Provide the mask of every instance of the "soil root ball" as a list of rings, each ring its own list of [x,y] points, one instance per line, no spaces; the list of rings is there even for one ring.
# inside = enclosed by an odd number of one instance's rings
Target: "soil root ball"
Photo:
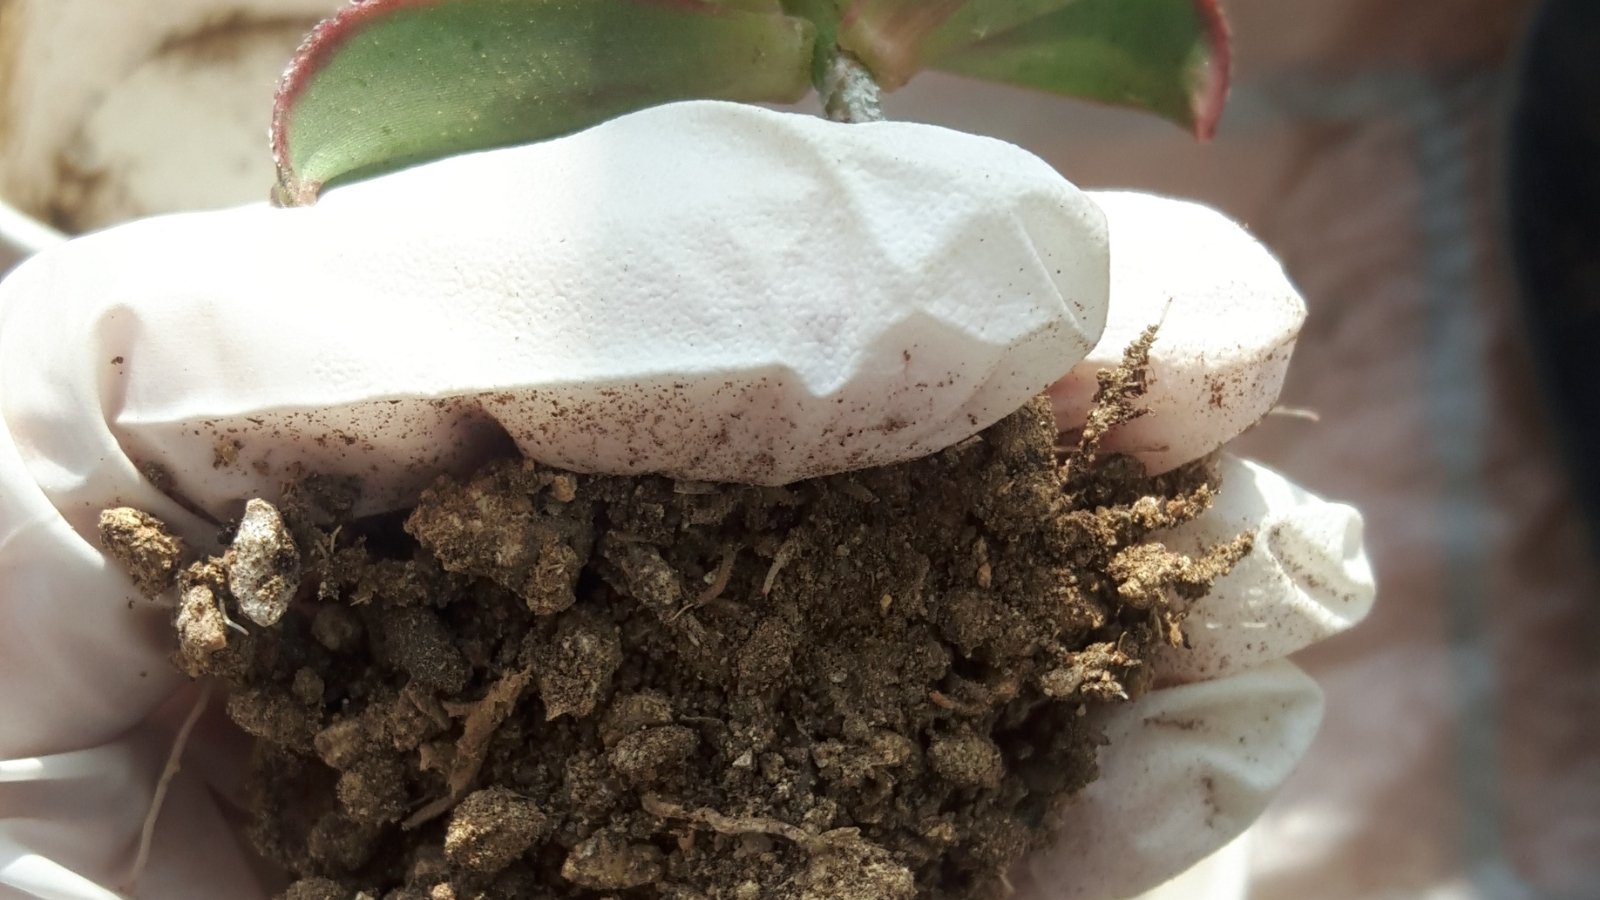
[[[724,897],[746,900],[986,900],[1007,896],[1006,872],[1028,851],[1073,824],[1068,798],[1094,778],[1102,740],[1086,707],[1125,702],[1149,686],[1148,658],[1160,643],[1180,644],[1188,606],[1251,548],[1247,536],[1189,558],[1159,544],[1159,529],[1194,518],[1215,496],[1214,468],[1204,461],[1155,478],[1097,448],[1106,430],[1135,414],[1140,380],[1124,370],[1104,380],[1105,401],[1075,446],[1061,451],[1048,400],[1041,398],[971,440],[918,461],[769,488],[558,472],[530,461],[498,460],[466,479],[440,478],[407,516],[372,522],[321,513],[292,486],[278,511],[255,505],[253,537],[184,571],[175,623],[181,668],[229,684],[228,714],[257,741],[250,771],[251,840],[295,880],[286,897],[429,897],[673,900]],[[252,593],[258,629],[235,634],[222,610],[241,591]],[[255,568],[299,583],[290,600]],[[290,534],[315,553],[292,559]]]

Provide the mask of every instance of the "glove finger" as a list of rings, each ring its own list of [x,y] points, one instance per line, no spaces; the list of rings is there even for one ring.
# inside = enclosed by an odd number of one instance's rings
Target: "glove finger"
[[[1126,348],[1152,325],[1160,326],[1148,359],[1148,391],[1141,402],[1148,414],[1113,429],[1101,444],[1106,451],[1133,454],[1153,472],[1162,472],[1211,453],[1261,419],[1277,401],[1296,336],[1305,317],[1305,304],[1272,254],[1238,224],[1202,205],[1139,193],[1090,192],[1107,217],[1111,243],[1111,302],[1104,332],[1094,350],[1049,389],[1063,430],[1081,428],[1097,388],[1096,372],[1119,364]]]
[[[1147,891],[1140,893],[1135,900],[1246,900],[1249,894],[1251,848],[1253,831],[1248,829],[1238,837],[1173,878]]]
[[[1184,626],[1189,648],[1159,647],[1152,665],[1164,683],[1183,683],[1223,677],[1291,654],[1355,625],[1369,613],[1375,594],[1373,574],[1362,544],[1363,522],[1360,513],[1348,505],[1325,501],[1258,463],[1224,455],[1220,462],[1221,489],[1213,506],[1196,519],[1161,534],[1162,542],[1172,549],[1192,555],[1249,531],[1256,537],[1251,552],[1190,608]]]
[[[561,141],[451,159],[336,191],[309,210],[247,209],[134,223],[37,258],[23,269],[8,305],[50,306],[47,320],[7,325],[19,334],[17,369],[39,369],[25,388],[97,374],[99,396],[130,453],[168,463],[185,494],[206,509],[261,481],[257,467],[331,469],[414,490],[416,481],[453,460],[440,431],[487,408],[530,456],[566,467],[767,483],[915,457],[954,443],[1015,409],[1081,359],[1099,334],[1105,312],[1105,239],[1098,209],[1039,160],[1007,144],[925,126],[887,122],[862,129],[726,103],[687,103],[634,114]],[[103,336],[88,352],[83,334]]]
[[[100,509],[126,503],[161,515],[197,549],[213,549],[217,524],[301,471],[354,475],[366,484],[364,511],[405,505],[440,470],[465,468],[504,446],[507,431],[533,457],[576,468],[768,482],[911,457],[958,441],[1016,408],[1089,350],[1104,320],[1107,264],[1102,216],[1086,198],[1036,157],[997,141],[902,122],[853,127],[732,104],[687,103],[637,113],[565,140],[455,158],[335,191],[312,209],[248,208],[143,221],[75,241],[30,259],[0,286],[0,640],[0,679],[23,688],[0,696],[0,758],[55,752],[105,742],[144,717],[176,684],[162,658],[169,643],[165,611],[135,600],[130,584],[102,560],[94,533]]]
[[[0,835],[0,887],[7,888],[7,897],[38,898],[45,900],[125,900],[125,898],[104,888],[53,860],[36,854]]]
[[[1103,727],[1109,742],[1102,754],[1100,777],[1074,799],[1066,812],[1065,827],[1054,845],[1030,857],[1016,878],[1019,900],[1127,897],[1166,881],[1238,836],[1260,813],[1306,751],[1322,716],[1322,695],[1317,685],[1289,662],[1280,661],[1218,680],[1157,690],[1107,715]]]

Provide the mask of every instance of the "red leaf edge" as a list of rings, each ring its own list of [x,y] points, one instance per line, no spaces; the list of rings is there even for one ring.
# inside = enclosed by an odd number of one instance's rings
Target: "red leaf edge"
[[[279,82],[274,95],[272,119],[269,131],[271,151],[279,183],[273,194],[273,200],[280,205],[299,206],[314,203],[323,185],[319,182],[301,180],[293,170],[289,157],[288,132],[295,104],[311,80],[337,51],[371,21],[403,9],[443,5],[453,0],[352,0],[349,4],[316,25],[300,44]],[[637,0],[644,3],[704,12],[722,12],[721,8],[704,0]]]
[[[905,85],[921,67],[921,45],[928,35],[937,30],[954,13],[969,0],[928,0],[920,5],[901,10],[879,23],[876,30],[865,30],[860,26],[866,0],[855,0],[844,10],[839,25],[840,47],[853,53],[864,61],[884,90],[895,90]]]
[[[1209,51],[1205,65],[1194,87],[1191,100],[1194,134],[1199,141],[1208,141],[1213,138],[1221,118],[1231,83],[1232,51],[1231,29],[1221,7],[1220,0],[1195,0],[1197,13],[1205,30]]]
[[[318,23],[300,44],[279,82],[275,92],[270,130],[271,150],[278,177],[278,188],[274,198],[283,205],[299,206],[313,204],[322,186],[321,182],[302,182],[293,170],[289,158],[288,131],[295,103],[315,75],[335,52],[370,21],[402,8],[437,5],[450,0],[353,0],[350,4]]]

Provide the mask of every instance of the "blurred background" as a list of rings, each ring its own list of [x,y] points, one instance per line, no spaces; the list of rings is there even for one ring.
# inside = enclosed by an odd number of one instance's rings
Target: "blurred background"
[[[1328,718],[1313,751],[1258,828],[1250,848],[1254,899],[1600,897],[1600,581],[1582,511],[1600,481],[1588,470],[1600,456],[1600,165],[1600,0],[1225,0],[1236,38],[1235,87],[1217,139],[1206,146],[1153,118],[928,74],[886,101],[889,117],[937,122],[1005,138],[1037,152],[1083,186],[1134,188],[1200,199],[1243,221],[1280,256],[1311,307],[1282,403],[1316,416],[1270,416],[1239,447],[1323,495],[1352,502],[1365,513],[1380,600],[1363,626],[1304,654],[1300,661],[1328,690]],[[246,88],[183,99],[170,125],[199,134],[177,170],[192,186],[201,171],[222,173],[183,206],[262,198],[271,179],[261,134],[275,68],[314,14],[337,6],[333,0],[240,1],[250,12],[111,61],[112,83],[17,98],[0,111],[0,195],[68,231],[158,210],[155,186],[174,178],[138,146],[109,147],[95,137],[180,101],[129,96],[129,86],[185,66],[221,66]],[[28,163],[6,147],[31,109],[53,96],[62,138],[46,163]],[[10,42],[17,0],[0,0],[0,57],[33,53]],[[128,6],[147,22],[198,0]]]

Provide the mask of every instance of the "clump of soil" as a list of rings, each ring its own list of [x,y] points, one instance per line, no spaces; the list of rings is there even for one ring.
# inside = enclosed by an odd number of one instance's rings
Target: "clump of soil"
[[[258,739],[251,764],[251,841],[295,880],[283,896],[297,900],[496,898],[658,898],[662,900],[876,900],[1004,897],[1008,867],[1057,829],[1073,827],[1061,802],[1094,778],[1101,739],[1083,716],[1088,706],[1136,697],[1151,678],[1141,661],[1158,641],[1180,642],[1184,609],[1250,548],[1247,536],[1191,560],[1150,541],[1151,532],[1197,516],[1214,496],[1213,469],[1201,463],[1152,479],[1126,458],[1095,458],[1104,429],[1134,414],[1148,338],[1102,380],[1101,406],[1076,448],[1060,452],[1048,401],[1038,400],[974,438],[920,461],[770,488],[571,474],[526,461],[497,461],[465,481],[442,477],[406,517],[351,521],[352,491],[316,478],[295,485],[280,506],[284,547],[251,546],[252,579],[268,558],[299,579],[293,602],[266,627],[233,626],[243,611],[229,586],[241,563],[235,551],[191,565],[180,577],[177,666],[227,683],[231,718]]]

